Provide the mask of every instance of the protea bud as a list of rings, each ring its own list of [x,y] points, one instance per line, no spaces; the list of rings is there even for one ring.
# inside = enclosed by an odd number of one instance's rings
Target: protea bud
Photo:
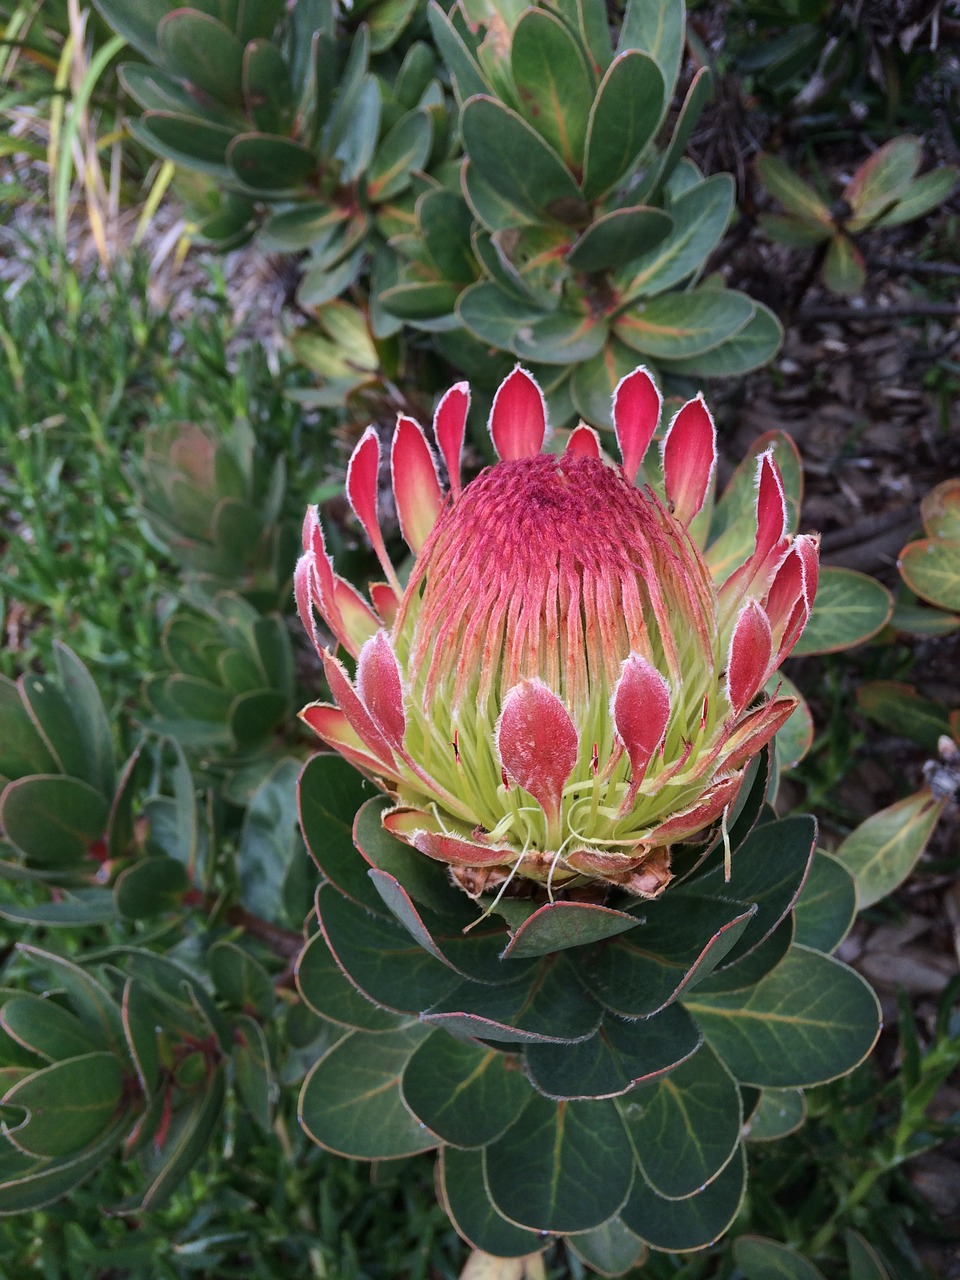
[[[712,832],[736,798],[747,763],[787,719],[796,703],[762,690],[797,641],[810,613],[816,589],[819,551],[814,536],[790,537],[783,483],[772,453],[759,457],[753,553],[718,582],[690,530],[712,487],[716,458],[714,421],[700,395],[679,409],[662,440],[663,497],[635,481],[660,419],[661,395],[642,367],[620,381],[612,413],[623,464],[606,462],[596,433],[581,423],[561,456],[541,453],[547,427],[543,396],[533,378],[518,366],[498,389],[488,424],[500,461],[462,487],[459,465],[470,390],[461,382],[442,397],[433,433],[450,477],[450,492],[444,497],[433,452],[420,425],[401,415],[391,450],[392,479],[400,528],[416,559],[405,590],[388,559],[376,511],[381,445],[371,427],[351,458],[347,482],[349,499],[383,566],[387,582],[372,585],[369,603],[333,570],[316,509],[309,510],[295,579],[299,612],[321,654],[335,704],[313,703],[301,714],[317,733],[396,799],[383,825],[424,854],[445,863],[469,894],[534,880],[552,892],[606,882],[647,898],[658,896],[670,880],[670,847]],[[318,634],[313,609],[356,663],[355,680]]]

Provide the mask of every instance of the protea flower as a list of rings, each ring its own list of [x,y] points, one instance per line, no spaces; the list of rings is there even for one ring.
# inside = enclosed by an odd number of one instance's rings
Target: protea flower
[[[454,878],[470,895],[537,882],[548,895],[614,885],[653,898],[670,882],[670,846],[712,833],[737,797],[747,763],[791,715],[793,699],[766,695],[763,688],[797,641],[811,611],[817,583],[818,545],[815,536],[790,537],[783,482],[771,452],[758,458],[754,550],[719,583],[689,529],[711,490],[716,460],[715,426],[701,395],[678,410],[662,440],[663,497],[635,481],[659,421],[662,399],[651,376],[641,367],[619,382],[612,407],[621,465],[604,460],[598,435],[583,423],[572,432],[563,455],[541,453],[546,433],[545,401],[534,379],[518,365],[497,391],[488,425],[500,461],[463,487],[460,463],[470,389],[460,382],[444,395],[434,416],[434,435],[451,482],[444,497],[434,453],[418,423],[400,415],[392,447],[392,481],[401,531],[416,559],[404,588],[387,555],[377,513],[380,444],[372,426],[360,439],[348,468],[347,493],[387,579],[370,587],[370,602],[332,569],[316,507],[307,512],[295,584],[300,614],[319,651],[336,705],[314,702],[301,715],[320,737],[395,797],[384,826],[426,856],[448,864]],[[317,632],[315,609],[337,641],[356,662],[355,679]]]

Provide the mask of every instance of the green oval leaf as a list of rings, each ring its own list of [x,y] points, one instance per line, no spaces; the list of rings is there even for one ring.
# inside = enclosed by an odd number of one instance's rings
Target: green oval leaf
[[[941,206],[951,195],[956,185],[960,171],[954,166],[945,166],[920,176],[902,190],[895,204],[872,223],[875,228],[897,226],[916,219]]]
[[[790,212],[807,223],[829,232],[833,225],[829,208],[817,191],[797,176],[788,164],[778,156],[760,154],[755,162],[762,182],[772,196]]]
[[[866,266],[862,253],[848,236],[838,233],[830,240],[822,268],[822,277],[828,288],[839,294],[854,294],[862,289],[866,281]]]
[[[757,303],[752,317],[742,329],[710,350],[688,358],[676,360],[663,358],[662,365],[664,372],[700,377],[730,377],[739,376],[767,364],[779,350],[784,338],[784,329],[776,315],[764,305]]]
[[[551,965],[534,966],[519,980],[506,985],[489,986],[467,981],[432,1004],[420,1017],[446,1029],[452,1034],[518,1044],[545,1041],[565,1043],[586,1039],[594,1034],[601,1021],[601,1008],[584,992],[562,953]]]
[[[703,1191],[681,1200],[669,1200],[657,1194],[645,1179],[638,1177],[621,1215],[626,1225],[655,1249],[680,1252],[702,1248],[718,1239],[729,1226],[740,1208],[746,1187],[746,1159],[741,1145],[739,1155],[730,1160],[720,1175],[705,1187]]]
[[[554,951],[586,945],[637,927],[638,923],[636,916],[601,906],[569,902],[555,902],[542,905],[517,928],[504,952],[504,958],[516,959],[533,956],[542,956]]]
[[[863,229],[888,208],[908,185],[919,167],[922,153],[921,144],[918,138],[906,135],[891,140],[876,150],[857,170],[844,189],[843,198],[854,212],[848,223],[852,231]]]
[[[6,1033],[27,1049],[50,1062],[55,1062],[88,1054],[103,1048],[103,1042],[94,1035],[71,1013],[53,1000],[29,995],[15,997],[5,1002],[0,1013],[0,1025]]]
[[[631,1232],[619,1218],[615,1217],[591,1231],[578,1234],[566,1240],[566,1247],[595,1273],[612,1277],[619,1276],[645,1263],[649,1252],[646,1244]]]
[[[585,148],[583,190],[588,199],[597,200],[629,174],[653,136],[661,117],[665,95],[664,78],[656,62],[645,53],[638,50],[628,50],[616,56],[603,77],[589,115]]]
[[[409,1109],[445,1142],[465,1148],[481,1147],[500,1137],[517,1118],[531,1096],[531,1090],[515,1059],[488,1047],[455,1039],[442,1030],[435,1030],[416,1050],[404,1069],[401,1085],[402,1095]]]
[[[489,186],[523,214],[543,217],[565,223],[582,217],[586,210],[583,195],[575,180],[559,156],[525,120],[495,99],[482,95],[472,98],[464,105],[460,121],[465,150],[472,165]]]
[[[806,877],[813,854],[817,831],[816,820],[810,815],[800,814],[757,826],[733,853],[728,882],[725,867],[720,863],[693,875],[688,883],[695,888],[695,892],[705,897],[728,894],[743,903],[756,903],[757,911],[723,959],[724,966],[735,963],[769,936],[794,904]]]
[[[408,1061],[430,1030],[414,1023],[384,1034],[349,1033],[322,1056],[307,1077],[301,1090],[298,1114],[301,1125],[315,1143],[335,1153],[358,1159],[385,1159],[411,1155],[437,1147],[438,1139],[404,1107],[399,1082]]]
[[[440,1153],[439,1167],[440,1191],[445,1209],[459,1234],[475,1249],[498,1258],[527,1258],[548,1246],[550,1240],[541,1233],[527,1230],[509,1221],[495,1209],[485,1189],[482,1151],[443,1147]]]
[[[661,0],[655,5],[648,4],[648,0],[628,0],[620,32],[617,53],[632,48],[640,49],[653,58],[661,69],[665,86],[672,92],[678,73],[684,46],[685,28],[685,6],[682,0]]]
[[[283,135],[259,133],[239,133],[226,148],[226,161],[246,186],[257,191],[268,192],[291,191],[307,184],[317,169],[317,160],[310,149]]]
[[[217,992],[223,1000],[240,1010],[255,1014],[265,1021],[271,1019],[276,1003],[273,982],[261,963],[248,951],[235,943],[225,940],[215,944],[207,953],[206,962]]]
[[[405,190],[411,184],[411,170],[422,168],[428,158],[432,142],[432,128],[430,116],[426,111],[416,110],[408,113],[397,122],[379,145],[366,176],[368,199],[374,203],[391,199]]]
[[[371,1000],[393,1012],[418,1015],[425,1008],[450,995],[460,982],[458,974],[425,951],[404,928],[392,919],[373,915],[343,896],[329,885],[324,885],[318,894],[317,906],[323,932],[334,958],[353,983]]]
[[[681,1199],[694,1194],[718,1176],[735,1154],[740,1138],[742,1111],[740,1091],[725,1065],[706,1044],[655,1084],[638,1088],[620,1103],[621,1113],[636,1150],[639,1166],[649,1184],[660,1195],[669,1199]]]
[[[189,879],[182,862],[160,854],[137,862],[121,873],[114,887],[117,908],[124,917],[131,920],[146,919],[157,914],[175,911],[182,905],[183,895],[189,887]]]
[[[353,1029],[375,1032],[395,1029],[401,1024],[398,1016],[387,1012],[362,995],[343,973],[332,956],[322,935],[316,933],[299,955],[296,968],[297,987],[306,1004],[320,1017]]]
[[[845,1233],[845,1239],[849,1269],[849,1280],[892,1280],[891,1275],[878,1253],[858,1232],[848,1229]]]
[[[319,754],[310,759],[301,772],[298,783],[299,814],[304,840],[313,859],[326,879],[342,893],[373,910],[383,912],[383,905],[367,875],[367,864],[354,846],[353,825],[358,811],[373,794],[374,788],[341,755]]]
[[[614,331],[620,340],[637,352],[658,357],[678,358],[698,355],[715,347],[744,327],[754,315],[755,303],[744,294],[724,289],[700,289],[690,293],[673,293],[657,297],[620,315],[614,323]]]
[[[804,1122],[806,1115],[806,1103],[802,1091],[791,1089],[764,1089],[746,1127],[745,1136],[750,1142],[775,1141],[797,1130]]]
[[[4,1105],[26,1109],[28,1114],[23,1124],[6,1129],[7,1136],[24,1154],[42,1157],[57,1157],[73,1155],[106,1133],[121,1101],[123,1086],[122,1064],[110,1052],[88,1052],[81,1056],[54,1063],[26,1077],[7,1091],[2,1100]]]
[[[531,303],[524,305],[492,282],[484,281],[469,287],[461,293],[456,303],[457,315],[464,326],[478,339],[502,350],[510,350],[518,325],[531,325],[543,317],[543,312]],[[386,300],[393,291],[389,290],[384,295]]]
[[[243,102],[242,87],[243,46],[234,33],[217,18],[196,9],[181,8],[165,14],[157,28],[158,43],[166,61],[179,78],[228,106],[241,107]]]
[[[707,1040],[741,1083],[779,1088],[804,1086],[826,1082],[852,1070],[871,1050],[879,1032],[880,1012],[874,992],[860,976],[838,961],[806,948],[793,946],[779,965],[752,989],[726,994],[706,994],[696,990],[683,1001]]]
[[[742,1270],[747,1280],[825,1280],[819,1269],[788,1246],[754,1236],[741,1236],[733,1243],[733,1254],[738,1267]]]
[[[900,572],[908,587],[917,595],[938,607],[955,611],[960,610],[960,538],[929,538],[910,543],[901,553],[899,564]]]
[[[633,1152],[616,1105],[607,1101],[555,1103],[535,1095],[504,1137],[484,1148],[484,1172],[488,1192],[495,1209],[519,1225],[536,1231],[569,1232],[593,1229],[618,1213],[629,1193],[634,1176]]]
[[[853,878],[840,861],[818,850],[814,854],[808,875],[794,909],[795,929],[795,942],[826,953],[834,951],[848,932],[856,915],[856,886]]]
[[[669,203],[666,210],[673,221],[673,230],[653,249],[636,258],[618,274],[616,281],[623,304],[627,305],[639,297],[650,297],[666,291],[699,269],[722,237],[734,208],[735,194],[733,181],[729,174],[717,174],[697,184]]]
[[[66,866],[82,863],[88,856],[91,844],[104,834],[110,809],[102,793],[82,780],[58,775],[40,776],[17,779],[6,788],[0,800],[0,821],[7,839],[17,847],[30,862],[43,866]]]
[[[244,49],[242,67],[242,94],[246,110],[259,132],[285,135],[293,121],[294,109],[294,93],[289,67],[279,47],[271,40],[263,38],[250,41]]]
[[[574,1044],[530,1044],[525,1051],[526,1072],[539,1092],[557,1101],[617,1097],[630,1092],[637,1085],[670,1071],[696,1051],[701,1041],[699,1032],[692,1020],[677,1003],[643,1020],[628,1022],[606,1013],[596,1035]]]
[[[557,311],[525,325],[515,326],[511,349],[521,359],[552,365],[574,364],[596,356],[603,348],[607,334],[607,326],[604,319],[565,311]]]
[[[856,882],[857,906],[861,910],[880,900],[900,885],[912,871],[923,852],[946,802],[935,799],[925,787],[913,795],[869,817],[844,839],[834,855],[853,876]]]
[[[566,256],[568,262],[575,270],[593,273],[619,268],[624,262],[637,256],[637,248],[651,249],[669,234],[673,226],[671,217],[662,210],[641,206],[615,210],[596,219],[579,238]]]
[[[837,652],[860,644],[876,635],[889,621],[893,607],[892,595],[884,586],[869,576],[852,570],[827,566],[821,569],[816,600],[810,618],[793,651],[794,656]]]
[[[642,903],[642,914],[638,911],[638,927],[629,933],[610,940],[590,962],[580,967],[580,978],[606,1007],[625,1018],[646,1017],[671,1003],[695,976],[702,977],[716,967],[741,935],[757,909],[751,904],[724,899],[689,895],[676,891],[657,901]]]
[[[864,683],[856,689],[857,708],[872,721],[896,735],[911,738],[931,753],[936,753],[940,736],[949,733],[949,711],[942,703],[920,695],[914,687],[899,681],[879,680]]]
[[[593,94],[593,81],[580,48],[558,17],[546,10],[530,8],[522,15],[514,30],[510,51],[510,66],[521,110],[527,121],[555,150],[571,170],[578,169],[582,163],[588,116]]]

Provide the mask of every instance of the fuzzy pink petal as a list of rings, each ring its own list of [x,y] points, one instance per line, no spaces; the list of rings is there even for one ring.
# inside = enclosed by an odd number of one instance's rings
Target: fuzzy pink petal
[[[338,707],[322,703],[313,703],[304,707],[298,717],[311,728],[325,744],[333,748],[352,764],[364,772],[386,777],[392,780],[399,780],[399,775],[385,766],[384,762],[368,752],[362,740],[352,727],[344,712]]]
[[[693,806],[669,819],[649,833],[647,838],[651,844],[671,843],[686,839],[712,824],[735,799],[740,789],[743,779],[741,774],[735,774],[719,781],[705,790]]]
[[[601,445],[598,433],[586,423],[580,422],[570,434],[564,453],[593,458],[600,461],[601,455]]]
[[[726,769],[739,769],[772,739],[796,708],[797,699],[786,697],[767,703],[748,715],[728,741],[722,767]]]
[[[294,593],[299,616],[315,648],[319,650],[321,646],[317,630],[313,607],[313,595],[311,587],[313,571],[312,556],[305,554],[298,559],[294,572]]]
[[[344,667],[333,655],[326,651],[321,655],[328,684],[338,706],[344,713],[350,725],[361,741],[366,751],[378,760],[383,761],[386,768],[393,772],[395,768],[395,761],[392,750],[383,733],[373,719],[351,683]]]
[[[343,643],[352,655],[356,656],[363,645],[380,628],[380,620],[353,585],[337,575],[334,575],[334,597],[347,639]]]
[[[357,663],[356,686],[359,696],[374,722],[392,748],[401,750],[406,727],[403,689],[399,666],[387,633],[380,629],[362,648]]]
[[[562,790],[577,762],[579,740],[576,727],[561,700],[540,680],[523,680],[507,693],[496,729],[496,742],[501,762],[507,774],[532,795],[542,806],[550,823],[554,822],[559,815]]]
[[[532,376],[518,364],[510,375],[502,382],[495,395],[489,421],[489,429],[495,448],[501,460],[508,461],[537,456],[540,451],[546,434],[546,407],[540,387]]]
[[[760,456],[758,464],[757,515],[757,528],[755,556],[759,561],[765,558],[787,536],[788,512],[782,475],[770,449]]]
[[[443,501],[434,455],[419,424],[411,418],[400,415],[391,449],[391,467],[393,488],[402,535],[413,553],[418,554],[434,525],[442,507]]]
[[[623,804],[625,810],[632,804],[650,760],[662,742],[670,714],[671,702],[669,686],[663,675],[639,654],[633,652],[623,663],[621,674],[612,696],[612,710],[617,733],[627,751],[631,768],[631,783]]]
[[[321,650],[321,642],[317,632],[313,609],[317,609],[329,629],[339,642],[351,651],[348,630],[340,613],[337,601],[332,563],[326,551],[322,527],[319,521],[316,507],[311,507],[304,522],[303,534],[305,549],[294,570],[294,591],[299,615],[317,651]]]
[[[666,496],[672,504],[676,518],[686,527],[702,508],[713,477],[717,457],[715,424],[701,394],[684,405],[675,416],[664,438],[662,449],[664,479]]]
[[[377,513],[380,458],[380,444],[375,428],[370,426],[366,430],[352,453],[347,469],[346,486],[348,498],[355,514],[366,532],[375,553],[389,580],[397,592],[402,595],[395,572],[387,554]]]
[[[735,625],[731,641],[727,669],[727,686],[728,698],[735,713],[739,714],[761,688],[769,673],[772,656],[772,640],[770,623],[765,612],[759,603],[751,599],[743,607]]]
[[[399,601],[392,587],[385,583],[376,582],[370,584],[369,588],[372,601],[378,615],[385,626],[392,627],[399,609]]]
[[[650,373],[642,365],[619,381],[613,395],[613,416],[616,436],[621,453],[623,469],[629,482],[635,482],[640,465],[658,425],[662,406],[662,397]]]
[[[496,866],[516,859],[516,852],[508,849],[481,845],[455,837],[424,830],[418,832],[413,836],[412,843],[418,851],[433,859],[450,865],[472,867]]]
[[[438,405],[434,418],[434,434],[447,468],[451,491],[455,498],[461,491],[461,462],[466,420],[470,404],[470,385],[464,381],[456,384],[445,393]]]
[[[646,850],[642,844],[637,850],[622,854],[601,849],[581,848],[563,856],[564,864],[572,869],[594,875],[607,876],[622,874],[633,870],[642,864]]]

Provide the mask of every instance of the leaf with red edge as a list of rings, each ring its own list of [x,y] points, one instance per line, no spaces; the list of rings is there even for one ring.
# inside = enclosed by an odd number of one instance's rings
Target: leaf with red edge
[[[599,1034],[574,1044],[530,1044],[524,1051],[526,1071],[536,1089],[547,1097],[560,1100],[618,1097],[631,1092],[638,1084],[661,1076],[695,1053],[702,1040],[694,1022],[679,1004],[673,1004],[647,1019],[630,1021],[605,1012]]]
[[[899,564],[901,576],[914,593],[935,606],[952,611],[960,610],[960,537],[946,538],[936,537],[916,541],[908,545],[901,553]]]
[[[945,539],[960,539],[960,477],[952,477],[938,485],[923,497],[920,506],[924,529],[928,536]]]
[[[866,227],[889,208],[906,189],[917,171],[921,158],[921,145],[917,137],[903,136],[891,140],[879,148],[860,166],[844,189],[843,198],[853,211],[847,223],[851,231],[856,232]]]
[[[839,233],[831,239],[823,264],[822,273],[824,282],[833,292],[841,294],[853,294],[862,289],[866,281],[866,267],[862,253],[848,236]]]
[[[639,928],[611,940],[580,971],[581,980],[609,1010],[626,1018],[646,1018],[671,1003],[695,977],[702,977],[720,963],[740,937],[757,909],[751,904],[724,899],[701,897],[675,891],[655,902],[644,902],[636,910]]]
[[[636,916],[604,906],[564,901],[541,905],[519,925],[503,953],[505,960],[545,955],[572,947],[585,946],[637,927],[638,923]]]
[[[829,566],[821,570],[815,604],[807,626],[793,650],[794,656],[835,652],[850,648],[873,637],[888,623],[893,609],[892,595],[883,585],[867,575],[851,570]]]
[[[913,870],[922,854],[945,805],[946,800],[936,800],[925,786],[909,797],[870,816],[847,836],[836,851],[836,857],[854,877],[856,882],[858,909],[863,909],[880,900],[900,885]]]

